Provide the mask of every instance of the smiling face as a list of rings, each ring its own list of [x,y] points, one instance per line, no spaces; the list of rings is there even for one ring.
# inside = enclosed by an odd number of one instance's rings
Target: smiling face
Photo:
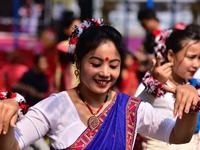
[[[101,43],[95,50],[91,51],[87,54],[86,54],[81,62],[80,71],[80,75],[81,85],[85,87],[87,89],[99,94],[102,94],[108,91],[113,85],[116,81],[119,76],[120,72],[121,60],[120,55],[117,50],[113,42],[109,40],[106,40]]]
[[[180,81],[184,79],[191,79],[194,75],[194,74],[200,66],[200,42],[196,42],[192,40],[189,43],[188,41],[185,47],[180,51],[178,53],[174,54],[171,60],[174,64],[172,70],[173,68],[173,76],[176,81]]]

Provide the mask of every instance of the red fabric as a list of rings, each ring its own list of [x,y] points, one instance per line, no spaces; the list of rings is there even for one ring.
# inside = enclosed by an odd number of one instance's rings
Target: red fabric
[[[28,70],[28,67],[26,65],[20,64],[16,64],[6,63],[8,64],[4,64],[2,68],[0,68],[0,77],[1,75],[0,82],[0,91],[7,91],[12,90],[12,85],[21,78],[24,73]]]
[[[124,93],[129,95],[134,96],[136,90],[139,85],[139,82],[137,74],[138,70],[138,65],[139,64],[135,63],[133,65],[123,70],[124,71],[126,71],[126,77],[122,77],[122,80],[120,84],[121,84],[120,87],[121,88],[120,91]]]

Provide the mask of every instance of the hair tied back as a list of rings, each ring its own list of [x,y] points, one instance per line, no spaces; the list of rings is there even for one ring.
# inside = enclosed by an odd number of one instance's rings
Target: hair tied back
[[[76,26],[69,39],[68,50],[69,48],[69,53],[74,54],[76,47],[76,45],[78,41],[80,36],[83,32],[85,30],[91,26],[101,26],[105,25],[103,23],[103,19],[101,18],[97,18],[99,19],[87,19],[82,22],[82,23],[77,26]]]

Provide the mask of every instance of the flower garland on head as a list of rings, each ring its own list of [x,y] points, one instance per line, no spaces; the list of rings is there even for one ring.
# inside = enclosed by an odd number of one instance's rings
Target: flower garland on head
[[[166,43],[165,45],[166,40],[171,34],[173,30],[172,29],[168,29],[163,31],[159,30],[156,30],[152,32],[152,33],[155,38],[154,43],[155,41],[154,52],[156,57],[162,56],[161,57],[161,63],[165,61],[166,59]],[[151,93],[154,97],[158,97],[165,96],[163,95],[167,92],[163,89],[163,83],[162,83],[155,79],[153,77],[150,73],[148,70],[142,80],[143,85],[144,83],[145,89],[148,93]]]
[[[159,30],[157,32],[157,30],[153,32],[153,34],[155,37],[155,41],[154,52],[156,56],[156,58],[160,56],[162,56],[161,62],[164,62],[166,59],[166,43],[165,43],[167,38],[170,36],[173,30],[172,29],[168,29],[163,31]]]
[[[173,31],[173,29],[172,28],[161,31],[162,30],[156,30],[152,32],[153,36],[155,37],[154,42],[155,42],[154,51],[156,57],[157,59],[160,55],[161,57],[161,63],[165,62],[167,57],[166,46],[166,39],[170,36]],[[162,88],[163,86],[163,84],[159,82],[160,81],[154,79],[150,72],[147,72],[144,77],[143,76],[142,82],[145,86],[147,91],[152,94],[156,97],[164,96],[163,95],[167,92]],[[176,30],[184,30],[186,26],[184,23],[180,22],[181,23],[176,23],[173,28]]]
[[[76,48],[76,44],[77,44],[79,38],[83,31],[91,26],[101,26],[105,25],[103,23],[103,19],[101,18],[97,18],[99,19],[87,19],[82,22],[82,23],[75,27],[75,29],[72,33],[70,37],[68,46],[69,50],[69,53],[74,54]]]
[[[174,24],[174,29],[179,30],[184,30],[186,28],[186,24],[184,22],[181,22]]]

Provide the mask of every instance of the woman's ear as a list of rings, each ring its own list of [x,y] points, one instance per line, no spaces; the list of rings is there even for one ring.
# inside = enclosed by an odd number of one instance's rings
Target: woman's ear
[[[172,50],[170,49],[169,51],[168,49],[167,58],[169,62],[173,62],[174,60],[174,54]]]

